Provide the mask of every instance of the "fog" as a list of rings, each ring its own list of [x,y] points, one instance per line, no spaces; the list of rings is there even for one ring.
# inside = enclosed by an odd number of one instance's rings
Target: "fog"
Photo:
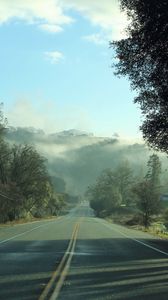
[[[58,184],[58,189],[63,189],[67,192],[76,195],[83,194],[89,185],[95,182],[96,179],[104,169],[110,168],[114,169],[119,164],[125,161],[128,161],[133,170],[135,175],[142,175],[145,173],[146,165],[149,157],[153,151],[149,150],[149,148],[143,144],[120,140],[119,137],[110,138],[98,137],[94,136],[90,133],[74,130],[69,130],[52,134],[45,134],[42,130],[38,130],[34,128],[18,128],[10,127],[7,133],[7,140],[11,143],[28,143],[33,144],[36,148],[47,160],[49,171],[52,177],[56,177]],[[168,167],[167,159],[166,155],[160,154],[160,158],[162,162],[163,171],[166,171]]]

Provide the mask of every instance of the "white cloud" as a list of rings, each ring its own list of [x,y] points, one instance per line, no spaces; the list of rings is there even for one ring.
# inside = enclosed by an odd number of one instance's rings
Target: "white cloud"
[[[89,42],[91,42],[98,45],[103,45],[108,43],[108,40],[101,34],[98,33],[89,35],[83,37],[83,39]]]
[[[39,28],[50,33],[58,33],[63,31],[62,27],[57,25],[51,24],[41,24],[43,25],[39,25]]]
[[[65,15],[61,6],[58,0],[25,0],[27,1],[19,0],[0,0],[0,24],[4,23],[16,18],[25,21],[29,23],[34,23],[36,24],[45,30],[58,32],[58,28],[60,29],[64,24],[68,24],[72,22],[72,20],[69,16]]]
[[[128,23],[126,16],[123,12],[121,13],[119,5],[119,0],[91,0],[93,1],[87,0],[62,0],[62,3],[68,8],[74,9],[78,11],[90,21],[93,25],[98,26],[102,29],[103,29],[104,33],[108,38],[109,39],[119,39],[126,35],[125,34],[124,30],[126,26]]]
[[[56,33],[61,31],[63,25],[71,23],[73,21],[71,17],[67,15],[68,13],[68,9],[71,9],[80,12],[80,14],[89,20],[93,25],[98,26],[103,30],[105,35],[110,39],[120,39],[124,34],[124,29],[127,23],[126,16],[120,12],[118,0],[50,0],[25,0],[27,1],[19,0],[0,0],[0,24],[4,23],[16,18],[23,20],[27,22],[34,23],[42,29],[49,32]],[[95,38],[92,37],[93,42],[95,42]]]
[[[52,64],[56,64],[60,62],[64,57],[64,56],[61,52],[55,51],[48,51],[50,52],[46,52],[44,53],[47,60],[49,60]]]

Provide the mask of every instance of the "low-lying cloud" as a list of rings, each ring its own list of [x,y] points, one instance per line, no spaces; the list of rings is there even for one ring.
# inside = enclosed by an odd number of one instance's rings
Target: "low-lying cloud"
[[[135,174],[133,175],[144,175],[141,173],[146,172],[146,166],[149,156],[153,153],[144,144],[132,143],[127,142],[123,143],[117,136],[112,138],[97,137],[87,133],[74,130],[69,130],[53,134],[45,134],[43,131],[31,128],[11,128],[8,133],[7,137],[10,142],[21,143],[29,143],[34,144],[37,149],[42,155],[48,159],[48,166],[51,176],[63,179],[66,184],[66,192],[73,194],[83,194],[89,185],[94,183],[96,179],[104,169],[114,169],[123,162],[128,161]],[[167,157],[162,155],[160,157],[163,163],[165,169],[167,165]]]
[[[30,101],[28,97],[23,96],[18,100],[14,101],[13,105],[10,105],[10,109],[6,109],[5,114],[8,120],[9,126],[20,127],[30,127],[39,128],[43,130],[48,133],[52,133],[57,131],[61,131],[66,129],[73,128],[80,130],[85,130],[90,131],[90,128],[92,128],[92,121],[87,111],[80,106],[74,105],[69,104],[65,105],[58,104],[57,100],[52,101],[48,100],[44,100],[40,97],[37,96],[35,99]]]

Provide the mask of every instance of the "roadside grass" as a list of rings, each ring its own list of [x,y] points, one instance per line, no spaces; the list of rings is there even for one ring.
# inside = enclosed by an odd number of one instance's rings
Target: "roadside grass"
[[[142,217],[139,211],[134,208],[128,207],[127,208],[123,208],[113,212],[110,216],[105,217],[106,220],[111,223],[115,223],[132,229],[139,230],[145,232],[147,232],[162,239],[168,239],[168,230],[165,226],[164,224],[163,213],[158,216],[153,216],[151,221],[151,225],[147,228],[144,227],[142,221]]]
[[[60,211],[58,215],[51,216],[53,215],[48,216],[38,217],[34,217],[31,213],[29,214],[24,218],[20,218],[16,220],[10,221],[8,221],[4,223],[0,223],[0,228],[3,227],[7,227],[12,226],[25,224],[32,223],[36,222],[45,221],[56,219],[61,216],[68,214],[71,209],[74,208],[74,205],[68,204],[67,206]]]
[[[52,220],[58,218],[58,216],[47,216],[49,217],[34,218],[36,217],[26,218],[22,218],[17,220],[9,221],[8,221],[4,223],[0,223],[0,228],[3,227],[7,227],[11,226],[20,225],[31,223],[37,222],[44,221]]]

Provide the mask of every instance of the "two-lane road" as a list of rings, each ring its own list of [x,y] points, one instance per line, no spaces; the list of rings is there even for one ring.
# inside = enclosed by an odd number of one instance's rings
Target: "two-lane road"
[[[0,299],[5,300],[12,299],[16,300],[37,299],[41,300],[48,299],[52,300],[56,299],[63,300],[120,299],[127,300],[131,299],[144,300],[142,299],[168,300],[168,242],[157,239],[148,234],[128,229],[118,225],[111,224],[103,220],[94,217],[91,209],[87,206],[77,206],[69,215],[50,221],[44,221],[9,227],[0,227]]]

